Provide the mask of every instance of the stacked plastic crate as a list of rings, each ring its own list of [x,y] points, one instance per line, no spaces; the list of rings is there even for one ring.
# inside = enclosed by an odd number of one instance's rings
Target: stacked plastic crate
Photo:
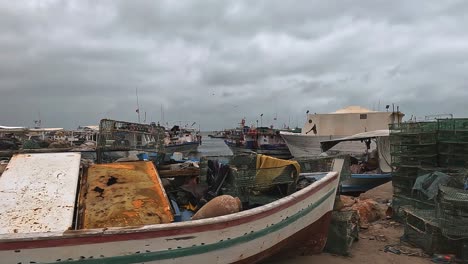
[[[426,173],[438,165],[437,140],[437,136],[438,122],[413,122],[407,123],[394,124],[390,126],[391,153],[394,170],[392,180],[394,190],[393,207],[397,216],[402,214],[400,209],[402,206],[409,205],[424,209],[434,208],[434,204],[423,197],[417,192],[412,190],[417,177]]]

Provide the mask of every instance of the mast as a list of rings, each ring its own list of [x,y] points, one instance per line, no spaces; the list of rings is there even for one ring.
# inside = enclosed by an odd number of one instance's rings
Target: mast
[[[35,127],[33,128],[41,128],[42,121],[41,118],[40,110],[38,110],[38,119],[36,120],[34,120]]]
[[[164,113],[163,104],[161,104],[161,123],[164,124],[165,122]]]
[[[138,116],[138,123],[140,123],[140,109],[139,105],[138,92],[138,88],[136,88],[136,95],[137,107],[136,111]]]

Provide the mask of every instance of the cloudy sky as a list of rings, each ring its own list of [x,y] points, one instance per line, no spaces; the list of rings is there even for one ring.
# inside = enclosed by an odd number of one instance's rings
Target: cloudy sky
[[[276,124],[303,125],[306,110],[319,113],[328,112],[350,105],[360,105],[373,109],[394,103],[409,117],[445,113],[451,113],[459,117],[468,116],[468,15],[468,3],[464,1],[383,1],[376,0],[358,1],[219,1],[80,1],[5,1],[0,1],[0,125],[17,125],[32,126],[35,119],[41,118],[44,126],[74,128],[80,125],[97,124],[101,118],[136,121],[136,87],[138,91],[141,114],[147,113],[147,122],[161,120],[161,107],[166,121],[198,122],[203,130],[220,129],[235,126],[243,116],[248,123],[255,122],[263,112],[263,124],[270,124],[277,115]]]

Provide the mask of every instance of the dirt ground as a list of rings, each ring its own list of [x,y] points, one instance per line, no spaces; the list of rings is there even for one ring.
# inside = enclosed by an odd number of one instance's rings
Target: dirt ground
[[[391,220],[384,219],[370,224],[369,229],[362,229],[359,235],[360,239],[352,244],[351,256],[347,257],[333,255],[325,253],[309,256],[300,256],[280,258],[266,261],[267,264],[296,264],[315,263],[348,264],[353,263],[365,264],[369,263],[376,264],[392,263],[401,264],[417,264],[432,263],[428,257],[423,254],[422,250],[400,243],[400,238],[403,234],[403,226]],[[363,198],[371,198],[384,204],[392,198],[392,187],[391,182],[360,195]],[[399,255],[389,252],[384,252],[386,245],[396,245],[392,248],[400,249],[404,254]]]

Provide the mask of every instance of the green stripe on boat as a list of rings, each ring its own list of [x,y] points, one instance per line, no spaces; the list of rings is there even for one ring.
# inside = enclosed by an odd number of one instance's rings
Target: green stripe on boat
[[[336,189],[334,188],[317,201],[311,204],[304,209],[278,223],[272,225],[263,229],[243,236],[230,239],[207,245],[200,245],[184,248],[161,251],[120,256],[99,258],[93,258],[56,262],[52,263],[76,263],[99,264],[118,264],[139,263],[153,261],[183,257],[201,254],[213,251],[230,247],[238,244],[247,242],[277,231],[285,227],[311,212],[336,192]]]

